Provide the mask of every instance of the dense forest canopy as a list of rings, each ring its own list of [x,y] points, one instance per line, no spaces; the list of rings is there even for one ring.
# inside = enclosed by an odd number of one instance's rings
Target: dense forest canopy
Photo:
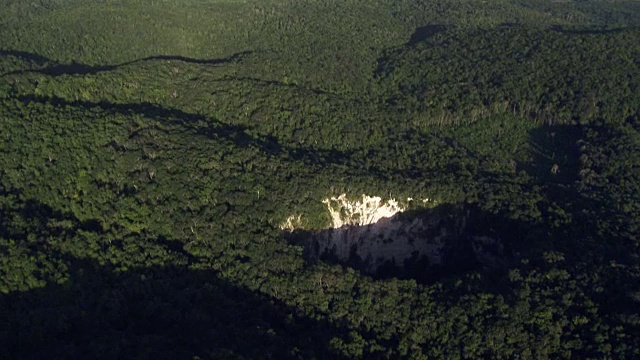
[[[344,359],[567,358],[640,358],[640,8],[635,1],[441,0],[276,0],[130,0],[0,0],[0,330],[1,358]],[[355,247],[347,259],[314,248],[339,232],[341,237],[374,233],[407,237],[412,247],[439,239],[440,261],[414,257],[401,263],[391,261],[372,271]],[[354,202],[367,194],[404,211],[393,218],[394,231],[369,223],[366,229],[331,228],[344,209],[327,212],[326,200],[342,195]]]

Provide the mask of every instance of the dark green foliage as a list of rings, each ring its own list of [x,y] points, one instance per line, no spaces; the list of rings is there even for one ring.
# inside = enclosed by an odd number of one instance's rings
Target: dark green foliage
[[[266,358],[443,358],[595,358],[630,359],[640,357],[640,119],[640,43],[637,6],[629,2],[572,1],[557,3],[534,1],[312,1],[20,1],[0,0],[0,231],[0,358]],[[322,199],[344,193],[379,195],[388,199],[431,198],[438,204],[476,214],[469,233],[502,239],[505,256],[490,269],[475,263],[467,243],[451,244],[461,251],[436,273],[419,262],[399,280],[390,272],[373,279],[346,265],[305,260],[302,246],[288,239],[279,227],[290,214],[301,214],[307,231],[325,228],[329,222]],[[415,213],[438,212],[411,205]]]
[[[381,62],[378,77],[397,91],[389,93],[391,104],[422,123],[443,125],[473,122],[502,113],[511,112],[515,115],[530,118],[540,124],[558,124],[585,123],[601,118],[628,117],[638,109],[638,87],[640,48],[640,34],[637,30],[583,31],[555,28],[544,30],[516,26],[471,31],[454,29],[448,32],[437,34],[432,38],[393,52]]]

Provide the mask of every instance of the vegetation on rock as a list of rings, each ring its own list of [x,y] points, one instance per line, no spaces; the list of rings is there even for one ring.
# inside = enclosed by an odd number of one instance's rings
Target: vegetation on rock
[[[550,3],[536,0],[454,1],[390,0],[178,1],[0,0],[0,227],[0,358],[191,358],[195,359],[314,358],[594,358],[631,359],[640,357],[640,10],[633,1],[570,1]],[[438,269],[416,261],[402,274],[388,269],[371,277],[355,262],[308,259],[301,244],[280,228],[291,215],[307,229],[326,229],[332,222],[322,201],[345,193],[351,199],[374,193],[384,203],[392,199],[438,199],[435,206],[407,204],[408,218],[470,214],[463,236],[457,237]],[[473,250],[498,238],[500,250],[490,266]]]

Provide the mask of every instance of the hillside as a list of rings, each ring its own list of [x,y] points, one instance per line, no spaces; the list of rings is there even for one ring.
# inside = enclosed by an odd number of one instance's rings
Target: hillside
[[[281,359],[640,358],[640,11],[633,1],[446,0],[442,1],[286,0],[282,1],[188,0],[56,0],[0,1],[0,238],[0,358]]]

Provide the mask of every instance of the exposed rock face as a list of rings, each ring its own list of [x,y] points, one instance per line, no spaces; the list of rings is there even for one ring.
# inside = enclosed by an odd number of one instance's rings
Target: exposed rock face
[[[324,200],[332,219],[332,229],[316,232],[309,247],[309,255],[314,258],[332,258],[338,261],[356,263],[366,272],[375,272],[384,265],[391,264],[402,267],[408,261],[424,258],[431,264],[441,264],[444,240],[447,235],[447,230],[439,224],[442,219],[435,217],[428,218],[401,216],[406,209],[395,200],[383,202],[381,198],[363,195],[362,201],[349,201],[344,194],[336,198]],[[422,241],[430,232],[429,241]]]
[[[343,194],[338,197],[333,197],[330,199],[326,199],[322,202],[326,204],[332,220],[332,228],[337,229],[347,226],[365,226],[374,224],[385,218],[389,218],[406,209],[399,205],[397,201],[392,199],[383,204],[381,197],[372,197],[365,195],[362,196],[362,201],[351,201],[347,199],[346,194]]]
[[[392,265],[404,267],[406,262],[424,260],[433,265],[440,265],[443,260],[443,249],[448,235],[446,228],[439,226],[440,219],[434,219],[428,220],[419,218],[409,219],[403,219],[397,215],[391,218],[384,218],[373,224],[364,226],[351,226],[345,225],[339,228],[322,231],[315,234],[309,247],[309,255],[314,258],[332,258],[340,262],[345,262],[359,265],[364,272],[374,273],[384,265]],[[432,236],[427,239],[426,234],[430,232]]]
[[[287,218],[285,222],[280,225],[281,230],[295,231],[294,230],[302,228],[302,223],[301,216],[299,215],[292,215]]]
[[[493,238],[479,234],[469,234],[470,211],[462,206],[440,206],[432,209],[408,210],[396,200],[384,201],[379,197],[362,196],[362,200],[351,201],[344,195],[324,200],[331,219],[331,228],[307,233],[301,239],[307,258],[326,260],[351,265],[367,273],[375,274],[382,270],[395,269],[397,273],[413,272],[417,269],[421,271],[449,266],[451,262],[479,263],[485,266],[493,266],[502,255],[502,245]],[[301,223],[300,218],[294,216],[289,218],[282,228],[293,229]]]

